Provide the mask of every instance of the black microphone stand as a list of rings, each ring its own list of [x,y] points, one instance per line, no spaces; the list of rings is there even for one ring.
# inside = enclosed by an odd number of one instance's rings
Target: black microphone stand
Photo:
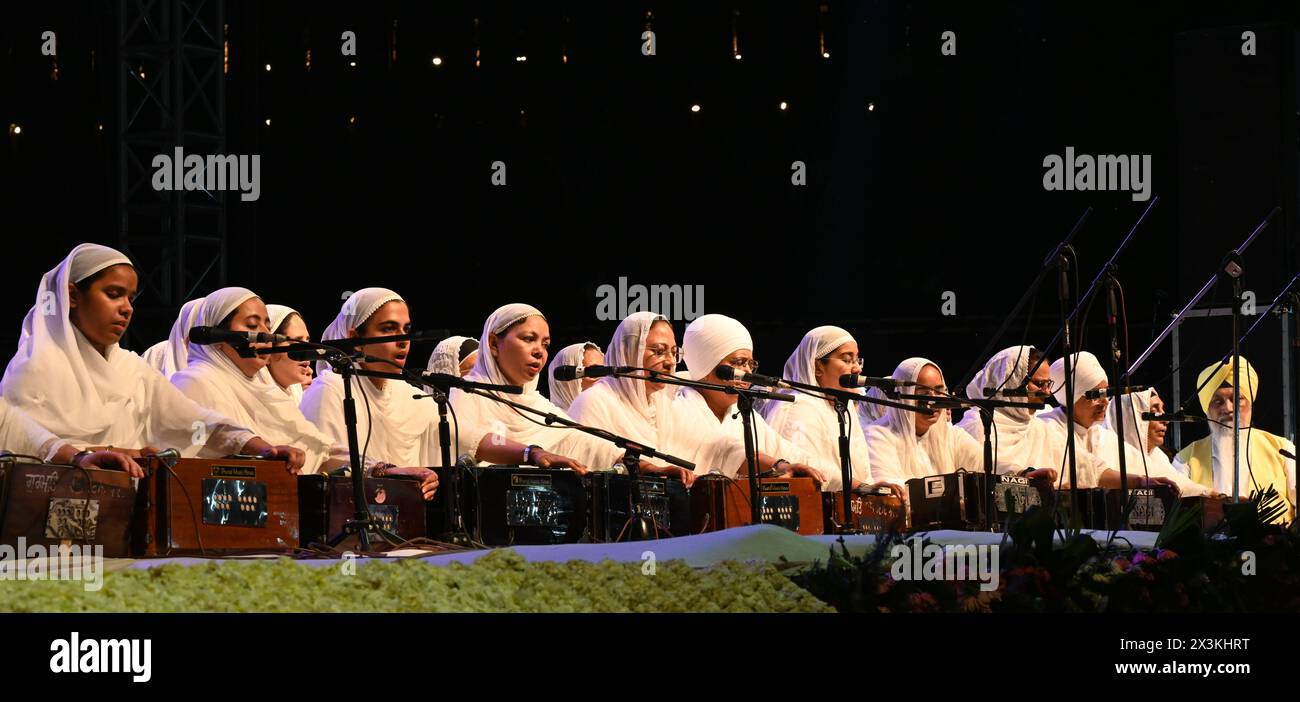
[[[1240,398],[1239,379],[1239,333],[1241,298],[1241,277],[1243,270],[1240,257],[1258,234],[1266,228],[1282,209],[1276,205],[1251,233],[1241,245],[1228,253],[1220,267],[1149,346],[1133,363],[1125,374],[1126,379],[1153,353],[1156,348],[1182,320],[1219,281],[1225,275],[1233,279],[1232,346],[1234,419],[1233,424],[1233,502],[1240,502],[1239,487],[1240,456],[1238,443]],[[1214,377],[1212,372],[1207,378]],[[1197,392],[1204,386],[1203,382]]]

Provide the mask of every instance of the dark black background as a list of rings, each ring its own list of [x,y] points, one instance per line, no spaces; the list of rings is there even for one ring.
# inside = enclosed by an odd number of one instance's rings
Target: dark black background
[[[834,322],[857,335],[869,374],[884,375],[908,355],[932,357],[955,385],[1037,272],[1041,261],[1088,204],[1097,210],[1076,241],[1085,287],[1144,208],[1127,193],[1044,192],[1042,158],[1071,144],[1080,153],[1152,154],[1158,205],[1119,261],[1135,356],[1177,308],[1276,203],[1288,210],[1249,250],[1247,287],[1265,304],[1296,269],[1294,30],[1300,11],[1295,3],[1127,3],[827,2],[785,2],[275,2],[228,2],[227,152],[262,154],[262,194],[255,204],[229,198],[230,283],[302,310],[316,336],[337,312],[342,291],[375,285],[395,288],[411,302],[415,326],[477,336],[485,316],[502,303],[526,300],[548,314],[556,348],[588,337],[604,345],[615,325],[596,318],[596,288],[626,275],[633,284],[702,284],[706,311],[730,314],[750,326],[764,371],[776,371],[807,328]],[[0,227],[9,253],[0,312],[0,356],[9,354],[39,278],[81,240],[118,244],[112,140],[116,131],[115,3],[17,3],[0,10],[0,125],[21,124],[23,132],[0,145]],[[1259,424],[1279,430],[1279,324],[1269,319],[1247,349],[1265,374]],[[1188,324],[1184,336],[1197,339],[1182,382],[1229,347],[1226,325]],[[1047,284],[1038,297],[1028,341],[1045,345],[1055,329],[1055,287]],[[1180,33],[1205,29],[1227,37],[1217,48],[1180,64]],[[134,326],[129,345],[137,350],[165,336],[171,308]],[[1254,61],[1240,56],[1237,24],[1268,32]],[[1090,318],[1084,347],[1101,355],[1107,341],[1099,306]],[[1171,364],[1166,344],[1136,379],[1162,382]],[[60,79],[39,50],[43,30],[58,31]],[[653,11],[658,56],[641,56],[645,11]],[[357,68],[338,49],[343,29],[358,33]],[[940,56],[940,33],[957,32],[957,56]],[[492,187],[490,163],[507,163],[508,186]],[[807,164],[807,186],[790,185],[794,160]],[[940,315],[942,292],[956,293],[957,316]],[[1017,342],[1027,327],[1019,320],[999,348]],[[735,9],[742,61],[731,57]],[[1188,154],[1217,166],[1209,180]],[[473,67],[476,17],[482,67]],[[832,57],[820,56],[819,27]],[[137,306],[159,308],[146,293]]]

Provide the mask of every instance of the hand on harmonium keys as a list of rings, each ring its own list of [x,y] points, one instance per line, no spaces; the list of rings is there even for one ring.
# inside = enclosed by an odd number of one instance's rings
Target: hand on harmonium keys
[[[83,450],[74,456],[71,462],[75,465],[82,468],[96,468],[106,470],[119,470],[127,472],[132,478],[142,478],[146,476],[143,469],[127,451],[99,448]],[[140,452],[136,451],[137,457]]]
[[[372,473],[372,477],[404,476],[413,477],[421,480],[421,491],[424,501],[431,501],[434,497],[439,486],[439,479],[436,472],[430,469],[422,467],[402,467],[388,466],[381,470],[377,469]]]
[[[256,455],[268,460],[274,460],[278,459],[286,461],[286,469],[292,474],[299,474],[305,463],[306,455],[303,450],[292,446],[278,445],[261,449]]]
[[[648,463],[641,461],[637,468],[639,472],[647,473],[660,476],[671,479],[678,479],[689,489],[695,481],[695,475],[692,471],[676,466],[662,466]]]
[[[821,474],[815,469],[804,464],[796,463],[782,463],[783,467],[788,471],[787,475],[795,477],[804,477],[811,478],[814,482],[817,488],[821,488],[823,481]]]
[[[1051,468],[1044,468],[1042,469],[1029,469],[1022,473],[1021,477],[1027,478],[1031,480],[1039,479],[1043,479],[1049,482],[1055,483],[1057,476],[1056,470]]]
[[[905,493],[898,485],[885,481],[879,481],[872,484],[860,483],[854,488],[854,492],[869,494],[878,494],[879,489],[888,491],[890,495],[902,499],[906,499]]]
[[[530,452],[529,461],[535,467],[553,469],[568,468],[581,475],[585,475],[588,471],[587,466],[574,459],[549,452],[540,448]]]

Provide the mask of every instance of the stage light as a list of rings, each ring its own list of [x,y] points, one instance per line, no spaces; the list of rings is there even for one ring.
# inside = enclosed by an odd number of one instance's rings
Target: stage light
[[[22,130],[21,126],[15,123],[11,123],[9,126],[9,132],[11,136],[17,136],[21,134]]]
[[[875,108],[874,102],[869,102],[867,108],[869,112],[873,112]]]
[[[350,116],[348,122],[349,120],[349,124],[355,124],[356,122],[356,117],[354,116]]]
[[[265,63],[265,71],[267,72],[271,72],[272,68],[272,64],[267,63],[266,65]]]
[[[823,52],[822,56],[825,60],[830,58],[830,53],[828,52]]]
[[[781,101],[779,105],[779,109],[782,111],[786,111],[788,107],[788,103],[785,101]]]
[[[516,57],[516,61],[521,63],[527,61],[527,57],[524,55],[520,55]]]
[[[435,56],[432,60],[432,65],[436,67],[441,66],[443,62],[441,57]]]
[[[693,104],[690,109],[692,113],[697,113],[701,111],[701,106],[698,104]]]
[[[268,127],[272,126],[271,125],[271,120],[272,119],[269,118],[265,119],[265,125]]]
[[[102,123],[98,123],[100,124],[97,124],[97,131],[98,131],[102,132],[104,127]]]
[[[349,67],[356,67],[357,65],[358,64],[354,61],[351,61],[349,65],[351,66]]]
[[[742,55],[738,53],[734,55],[735,60],[740,60],[742,59]]]

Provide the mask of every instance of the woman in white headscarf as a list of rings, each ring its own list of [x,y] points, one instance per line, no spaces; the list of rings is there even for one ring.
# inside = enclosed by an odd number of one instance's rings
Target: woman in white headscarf
[[[130,321],[133,310],[131,300],[138,288],[138,278],[131,262],[120,252],[93,243],[76,246],[66,259],[42,278],[35,304],[24,321],[17,351],[6,369],[2,385],[4,396],[58,436],[90,445],[126,447],[130,451],[176,448],[185,457],[193,457],[205,447],[221,454],[249,454],[285,460],[289,471],[298,472],[305,457],[302,451],[288,446],[274,446],[222,415],[194,404],[136,354],[120,348],[118,343]]]
[[[1108,379],[1097,358],[1089,352],[1080,352],[1073,356],[1074,384],[1074,415],[1072,419],[1067,418],[1064,358],[1058,359],[1051,366],[1054,394],[1059,406],[1039,415],[1049,428],[1051,448],[1059,473],[1059,484],[1068,485],[1067,423],[1075,433],[1075,446],[1077,482],[1079,488],[1116,488],[1120,486],[1118,466],[1120,445],[1117,435],[1103,425],[1109,401],[1104,395],[1095,399],[1084,397],[1088,391],[1108,389]],[[1152,474],[1148,477],[1141,473],[1142,455],[1133,448],[1126,455],[1130,488],[1161,484],[1178,489],[1178,482],[1171,477]]]
[[[1167,426],[1165,422],[1154,422],[1140,418],[1143,412],[1164,413],[1164,405],[1156,390],[1153,388],[1121,396],[1121,401],[1112,403],[1108,409],[1104,422],[1105,429],[1113,436],[1108,436],[1103,451],[1117,453],[1117,412],[1124,411],[1123,420],[1125,432],[1127,472],[1131,475],[1145,475],[1166,477],[1178,483],[1180,493],[1184,496],[1195,496],[1212,494],[1212,490],[1202,486],[1176,471],[1169,458],[1161,448]]]
[[[306,388],[314,381],[310,361],[291,358],[287,352],[268,356],[268,371],[271,378],[280,389],[291,397],[295,406],[299,405]],[[272,333],[286,336],[295,341],[304,342],[310,340],[310,335],[301,314],[286,305],[268,304],[266,308],[269,316],[268,327]]]
[[[672,386],[651,380],[607,376],[600,379],[575,399],[568,412],[580,423],[601,428],[689,462],[699,450],[696,446],[683,445],[680,430],[674,416]],[[619,324],[607,348],[606,362],[612,366],[627,366],[657,370],[667,374],[673,373],[677,365],[679,353],[672,327],[664,316],[646,311],[631,314]],[[676,467],[654,465],[642,460],[642,469],[682,480],[689,487],[694,481],[695,473]]]
[[[548,367],[548,376],[549,400],[558,407],[567,411],[577,396],[592,387],[598,379],[584,377],[569,381],[555,379],[555,368],[568,365],[582,367],[601,365],[604,361],[604,357],[599,346],[593,342],[587,341],[572,344],[563,348],[554,355]]]
[[[822,475],[822,491],[835,492],[842,490],[843,481],[839,445],[839,422],[832,400],[796,392],[793,402],[766,401],[763,408],[766,421],[777,432],[805,451],[812,466]],[[808,331],[785,363],[782,376],[787,380],[842,391],[838,380],[842,375],[861,372],[861,361],[856,340],[845,330],[835,326],[821,326]],[[845,422],[848,430],[852,489],[887,487],[902,494],[891,483],[873,483],[870,460],[862,428],[850,407]]]
[[[994,400],[1026,403],[1025,407],[1001,407],[994,410],[992,440],[996,471],[1055,481],[1057,456],[1053,453],[1047,424],[1036,416],[1036,411],[1024,397],[1009,397],[1000,394],[992,396]],[[1045,393],[1051,389],[1050,364],[1039,362],[1042,352],[1030,346],[1014,346],[998,351],[966,386],[966,397],[983,400],[986,388],[1017,389],[1023,384],[1030,392]],[[984,433],[980,410],[966,409],[958,425],[983,447]],[[1038,364],[1033,377],[1024,383],[1030,367]]]
[[[983,447],[965,432],[953,430],[949,410],[938,410],[930,414],[886,407],[880,419],[866,428],[866,439],[874,477],[903,487],[909,479],[955,472],[959,469],[975,472],[983,472]],[[938,365],[925,358],[914,357],[905,360],[896,368],[892,376],[895,380],[918,383],[908,394],[942,396],[946,391],[946,384]],[[917,400],[900,400],[908,405],[917,405]]]
[[[216,411],[249,428],[273,443],[297,446],[306,452],[303,473],[315,473],[347,465],[345,450],[331,458],[332,441],[303,416],[292,396],[276,385],[267,372],[268,356],[260,355],[242,359],[228,343],[212,345],[191,344],[188,367],[172,375],[171,381],[180,391],[200,405]],[[231,287],[218,290],[207,296],[200,308],[196,325],[216,327],[242,332],[266,331],[268,314],[263,302],[250,289]],[[207,448],[200,450],[199,457],[218,458],[218,454]]]
[[[724,391],[682,387],[673,402],[673,411],[681,446],[696,446],[696,453],[689,458],[696,466],[696,475],[718,472],[728,477],[748,474],[748,464],[744,448],[744,424],[737,409],[737,396]],[[747,372],[755,372],[758,366],[753,354],[753,341],[747,329],[738,320],[719,314],[706,314],[692,321],[683,335],[682,354],[687,364],[689,380],[743,388],[749,385],[736,381],[725,381],[718,377],[717,370],[722,365]],[[787,440],[771,428],[756,409],[753,415],[758,468],[758,472],[812,478],[820,487],[823,481],[822,472],[806,464],[809,457],[804,449]]]
[[[357,434],[365,470],[391,473],[400,466],[407,468],[441,465],[437,407],[430,399],[414,399],[425,390],[400,380],[355,376],[352,384],[357,416]],[[411,330],[410,312],[403,298],[394,291],[378,287],[361,289],[350,296],[322,337],[323,344],[337,339],[398,335]],[[348,452],[347,433],[343,414],[344,380],[323,360],[317,364],[318,377],[305,392],[301,405],[304,415],[334,441],[335,451]],[[494,435],[491,428],[469,422],[457,412],[452,419],[466,453],[480,460],[495,462],[517,461],[526,447]],[[356,364],[359,369],[391,373],[399,372],[405,365],[410,344],[409,340],[359,346],[355,349],[371,359]],[[452,450],[453,462],[459,453]]]
[[[538,392],[537,385],[549,352],[550,334],[549,325],[542,313],[530,305],[515,303],[500,307],[486,320],[479,340],[480,346],[478,360],[465,379],[481,383],[515,385],[523,388],[522,395],[502,395],[506,399],[566,419],[570,417]],[[553,467],[570,467],[582,473],[591,465],[601,469],[620,463],[623,451],[611,443],[579,431],[546,424],[542,418],[515,409],[480,396],[452,389],[451,402],[459,421],[477,433],[491,432],[528,448],[523,464],[539,463]],[[462,452],[467,447],[462,429]]]
[[[141,356],[151,366],[158,370],[167,378],[177,371],[185,369],[188,365],[188,331],[197,324],[196,319],[204,298],[198,298],[184,303],[172,327],[168,338],[149,347]]]
[[[474,338],[462,336],[451,336],[441,341],[435,348],[430,357],[427,367],[428,371],[462,377],[472,368],[477,359],[478,349],[478,341]]]

